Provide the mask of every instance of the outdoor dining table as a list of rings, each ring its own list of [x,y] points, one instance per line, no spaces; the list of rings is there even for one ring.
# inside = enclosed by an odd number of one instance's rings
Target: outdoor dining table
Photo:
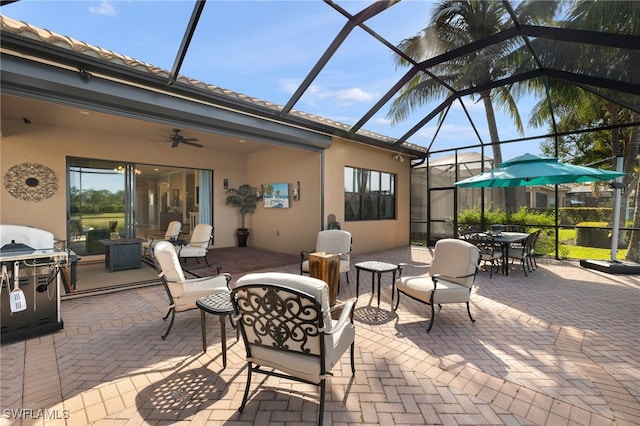
[[[529,236],[529,233],[513,232],[507,232],[493,233],[489,230],[486,234],[492,236],[494,242],[502,245],[503,249],[503,271],[505,275],[509,275],[508,261],[509,259],[509,251],[511,244],[524,242]]]

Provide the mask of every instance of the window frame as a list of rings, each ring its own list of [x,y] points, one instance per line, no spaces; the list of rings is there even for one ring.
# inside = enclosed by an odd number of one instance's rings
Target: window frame
[[[345,166],[344,170],[345,222],[381,220],[397,220],[396,194],[397,190],[397,174],[383,171],[349,166]]]

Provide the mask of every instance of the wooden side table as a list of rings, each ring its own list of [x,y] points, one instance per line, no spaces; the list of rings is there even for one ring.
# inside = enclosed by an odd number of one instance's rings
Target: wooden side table
[[[322,252],[309,253],[308,262],[309,260],[309,276],[319,279],[327,283],[329,287],[329,298],[330,306],[334,306],[336,304],[339,287],[340,273],[340,256],[337,254]]]

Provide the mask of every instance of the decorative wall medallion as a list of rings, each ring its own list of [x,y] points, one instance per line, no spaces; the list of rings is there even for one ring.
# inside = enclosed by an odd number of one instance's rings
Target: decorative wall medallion
[[[4,188],[14,197],[26,201],[33,201],[37,202],[42,201],[52,196],[58,190],[58,180],[55,172],[51,169],[41,164],[27,162],[13,166],[4,174]]]

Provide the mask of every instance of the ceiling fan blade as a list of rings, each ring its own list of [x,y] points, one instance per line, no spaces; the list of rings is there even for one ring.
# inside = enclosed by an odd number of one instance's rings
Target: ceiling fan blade
[[[188,139],[184,139],[183,138],[182,143],[197,147],[202,148],[205,146],[198,143],[192,142],[192,141]],[[198,140],[196,139],[191,139],[194,140]]]
[[[196,138],[183,138],[182,140],[185,141],[196,142],[199,140]]]

